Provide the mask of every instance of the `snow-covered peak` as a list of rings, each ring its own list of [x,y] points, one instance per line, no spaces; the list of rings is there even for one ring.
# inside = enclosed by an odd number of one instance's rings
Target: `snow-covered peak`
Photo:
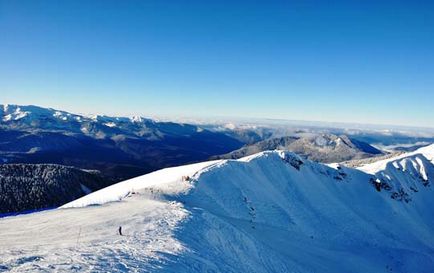
[[[185,177],[193,177],[208,167],[222,161],[211,161],[206,162],[164,169],[145,175],[118,183],[98,191],[85,196],[72,202],[66,204],[61,208],[76,207],[81,207],[98,204],[102,204],[121,200],[132,193],[142,191],[146,189],[151,188],[156,191],[166,194],[179,194],[188,191],[191,187],[190,179],[185,179]]]
[[[27,116],[31,113],[30,111],[26,111],[25,108],[15,105],[7,105],[7,104],[3,106],[3,115],[2,120],[5,122],[12,121],[16,121],[21,119]]]
[[[271,151],[264,151],[238,159],[237,161],[242,162],[249,162],[257,160],[264,160],[277,159],[285,161],[298,161],[302,163],[303,163],[303,159],[298,155],[292,152],[287,151],[283,150],[275,150]]]
[[[158,122],[142,117],[115,117],[103,115],[80,115],[50,108],[46,108],[30,105],[26,106],[14,105],[0,105],[0,120],[5,128],[28,130],[47,131],[65,131],[69,133],[79,133],[88,135],[97,138],[109,138],[121,135],[136,137],[146,137],[152,140],[155,136],[160,135]],[[171,128],[166,127],[166,131],[171,132]]]
[[[183,166],[164,169],[119,183],[88,195],[65,205],[61,208],[80,207],[98,204],[103,204],[108,202],[119,201],[131,195],[131,193],[144,192],[159,192],[159,194],[174,196],[187,193],[192,189],[196,187],[196,183],[200,183],[202,175],[205,174],[226,172],[230,173],[239,169],[252,168],[256,171],[270,167],[279,169],[288,167],[294,171],[300,171],[303,165],[307,163],[310,167],[309,171],[314,170],[321,173],[326,166],[315,162],[305,161],[297,155],[291,152],[277,150],[262,152],[236,160],[217,160]],[[336,170],[329,169],[330,179],[334,179],[340,175]],[[214,183],[221,183],[217,179]]]
[[[144,122],[143,121],[144,119],[142,117],[138,116],[133,116],[133,118],[132,116],[130,120],[133,122],[138,123]]]
[[[0,111],[0,115],[2,115],[2,121],[5,122],[19,121],[28,122],[25,124],[30,124],[34,121],[38,121],[46,119],[51,117],[58,120],[63,121],[67,121],[69,117],[76,116],[66,112],[49,108],[45,108],[37,106],[31,105],[26,106],[5,104],[0,106],[0,110],[2,108],[3,111]]]
[[[93,114],[95,115],[91,115],[89,116],[91,120],[92,119],[94,121],[99,121],[101,116],[97,114]]]
[[[57,109],[52,116],[60,120],[64,121],[68,121],[68,120],[71,116],[71,114],[61,111],[57,111]],[[76,120],[78,121],[77,118]]]
[[[406,153],[393,157],[378,161],[373,163],[367,164],[359,168],[359,169],[368,173],[374,174],[378,172],[383,171],[390,167],[390,166],[394,166],[403,165],[402,161],[412,161],[421,156],[428,160],[434,164],[434,144],[433,144],[420,148],[417,150],[412,152]]]
[[[88,115],[82,115],[74,114],[64,111],[54,109],[50,108],[45,108],[37,106],[32,105],[22,106],[23,105],[0,104],[0,118],[5,122],[12,121],[16,121],[22,119],[26,117],[31,120],[37,120],[43,118],[48,118],[52,117],[56,120],[63,121],[90,122],[106,122],[104,123],[112,122],[114,123],[121,122],[142,123],[146,121],[152,121],[151,119],[143,118],[145,117],[135,116],[130,118],[126,117],[114,117],[103,115],[98,114]]]
[[[157,119],[152,119],[140,116],[133,116],[129,118],[129,120],[130,122],[138,124],[153,123],[159,122],[159,120]]]
[[[209,171],[227,164],[257,164],[261,165],[274,164],[271,162],[285,162],[290,164],[298,170],[304,161],[296,154],[290,152],[277,150],[275,151],[266,151],[250,156],[245,157],[238,160],[220,160],[210,161],[194,164],[164,169],[119,183],[88,195],[62,206],[62,208],[73,207],[79,207],[117,201],[121,200],[133,192],[139,192],[149,188],[164,194],[171,195],[177,195],[181,193],[185,193],[193,187],[192,181],[197,180],[202,173]]]
[[[434,164],[434,144],[432,144],[418,149],[415,153],[419,153],[423,155]]]
[[[430,146],[418,151],[397,157],[377,162],[361,167],[356,170],[345,168],[339,165],[329,166],[303,159],[294,153],[280,150],[262,152],[236,160],[218,160],[171,168],[161,170],[139,177],[122,182],[88,195],[63,206],[63,208],[72,207],[79,207],[122,200],[133,192],[139,192],[151,189],[165,195],[174,195],[185,194],[195,187],[194,180],[200,184],[202,174],[207,173],[222,172],[217,170],[223,168],[229,173],[237,169],[255,166],[253,172],[267,168],[276,168],[275,171],[288,166],[294,171],[300,172],[307,176],[311,176],[312,172],[325,174],[328,179],[334,179],[343,180],[348,179],[347,174],[342,173],[343,168],[352,173],[359,173],[358,176],[364,175],[366,182],[374,175],[384,179],[385,176],[394,176],[396,171],[403,172],[409,172],[408,176],[416,180],[420,178],[426,182],[431,174],[433,167],[432,163],[420,151],[429,156],[433,146]],[[406,179],[401,179],[402,184],[396,185],[397,188],[409,187]],[[217,179],[214,183],[223,183]],[[304,165],[308,166],[308,168],[302,166]]]

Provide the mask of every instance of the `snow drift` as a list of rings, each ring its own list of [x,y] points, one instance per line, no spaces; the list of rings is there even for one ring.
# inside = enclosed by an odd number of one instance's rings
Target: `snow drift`
[[[161,170],[147,175],[116,184],[67,204],[58,210],[0,219],[0,269],[21,271],[82,271],[87,272],[108,270],[116,272],[136,271],[141,272],[376,272],[432,272],[434,268],[434,193],[431,185],[434,178],[434,144],[414,152],[354,169],[334,164],[329,166],[302,159],[295,154],[281,151],[264,152],[237,160],[219,160]],[[118,226],[123,226],[125,236],[116,235]]]

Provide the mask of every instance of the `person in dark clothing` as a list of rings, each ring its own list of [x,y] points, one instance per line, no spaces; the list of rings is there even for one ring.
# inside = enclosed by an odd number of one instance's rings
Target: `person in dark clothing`
[[[122,228],[120,225],[118,231],[120,233],[118,234],[122,236],[123,235],[122,232]]]
[[[375,187],[378,192],[382,191],[381,190],[381,183],[375,183]]]

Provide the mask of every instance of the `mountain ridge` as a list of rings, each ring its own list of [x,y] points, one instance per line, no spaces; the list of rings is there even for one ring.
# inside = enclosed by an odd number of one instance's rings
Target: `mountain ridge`
[[[126,118],[102,116],[87,117],[49,108],[45,108],[34,106],[0,105],[0,163],[30,163],[34,164],[49,163],[73,166],[84,169],[96,169],[102,171],[116,181],[120,181],[162,168],[206,160],[211,156],[236,149],[244,145],[239,140],[218,132],[213,132],[194,125],[165,122],[160,122],[140,117]]]
[[[391,272],[430,272],[434,265],[434,240],[432,236],[434,205],[432,182],[434,178],[432,159],[434,144],[412,153],[388,159],[384,168],[369,164],[357,170],[337,164],[325,165],[304,159],[293,153],[282,151],[263,152],[237,160],[218,160],[165,169],[119,183],[76,200],[56,210],[17,217],[0,219],[0,244],[8,249],[1,249],[0,264],[9,269],[35,272],[49,268],[61,271],[70,271],[77,267],[84,271],[102,270],[110,264],[113,272],[136,270],[159,272],[199,272],[208,271],[243,272]],[[46,232],[33,242],[27,242],[33,232],[23,222],[44,226]],[[59,230],[59,217],[68,228]],[[115,235],[120,225],[125,236]],[[395,163],[402,162],[407,168],[396,168]],[[38,258],[34,258],[36,245]]]
[[[212,157],[212,159],[237,159],[266,150],[273,150],[277,149],[295,152],[305,158],[325,163],[341,162],[350,160],[367,158],[377,156],[383,154],[383,152],[364,142],[352,139],[345,135],[323,134],[314,134],[316,135],[302,136],[288,136],[268,139],[252,144],[243,147],[227,154]]]

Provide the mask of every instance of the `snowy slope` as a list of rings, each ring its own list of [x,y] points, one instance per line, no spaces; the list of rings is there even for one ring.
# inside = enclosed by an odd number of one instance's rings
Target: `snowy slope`
[[[191,183],[181,178],[184,176],[192,176],[207,167],[219,162],[217,161],[210,161],[206,162],[165,169],[161,170],[122,182],[85,196],[61,207],[63,208],[78,207],[83,207],[91,205],[99,205],[110,202],[119,201],[137,191],[160,191],[166,194],[176,195],[187,191],[192,187]]]
[[[424,156],[434,164],[434,144],[433,144],[421,148],[414,152],[412,153],[415,154],[419,153],[422,154]]]
[[[280,151],[264,152],[237,160],[221,160],[166,169],[120,183],[74,201],[57,210],[0,219],[0,269],[22,272],[62,271],[91,272],[105,271],[122,272],[364,272],[432,272],[434,268],[434,194],[431,184],[434,178],[431,146],[412,153],[357,169],[352,169],[336,165],[332,167],[304,160],[294,154]],[[403,198],[396,198],[395,193],[402,189],[408,195]],[[121,225],[126,236],[117,235],[117,228]],[[382,182],[379,192],[375,185],[376,181]]]
[[[373,174],[380,171],[387,169],[388,165],[393,164],[396,168],[397,164],[406,164],[406,158],[411,160],[417,157],[422,157],[426,160],[433,164],[434,164],[434,143],[409,153],[405,153],[398,156],[375,162],[361,167],[360,169],[368,173],[372,173]],[[402,161],[401,163],[397,162]]]

